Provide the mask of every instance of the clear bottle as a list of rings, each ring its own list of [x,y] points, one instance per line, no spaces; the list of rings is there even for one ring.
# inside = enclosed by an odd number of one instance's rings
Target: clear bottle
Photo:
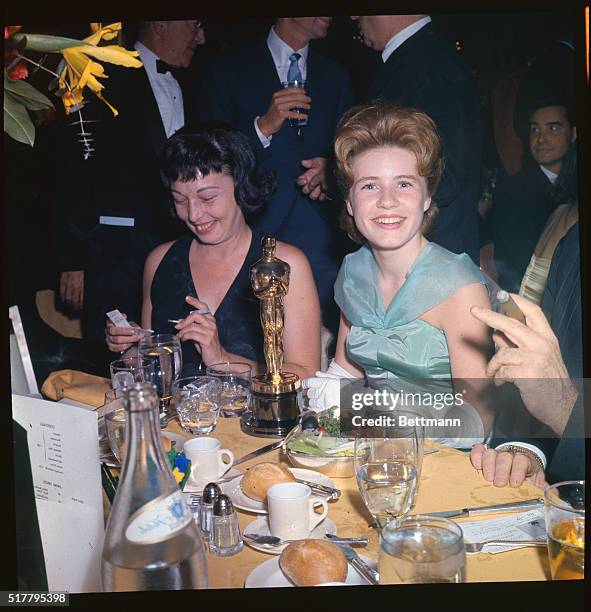
[[[121,476],[106,528],[101,567],[104,591],[173,590],[207,588],[207,569],[202,541],[192,514],[173,475],[161,441],[159,419],[159,400],[154,386],[148,383],[137,383],[126,390],[123,401],[128,414],[126,454]]]

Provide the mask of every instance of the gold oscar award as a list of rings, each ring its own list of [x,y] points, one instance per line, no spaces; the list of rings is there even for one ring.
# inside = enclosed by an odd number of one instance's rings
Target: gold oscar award
[[[255,295],[260,301],[260,316],[264,339],[264,353],[266,365],[266,373],[254,377],[252,383],[252,412],[243,414],[241,425],[243,431],[256,436],[285,436],[298,422],[300,413],[297,400],[297,392],[300,387],[300,378],[292,373],[282,371],[283,359],[284,298],[288,292],[289,286],[290,266],[285,262],[275,257],[276,242],[274,237],[267,235],[262,239],[263,257],[253,264],[250,269],[250,280]]]

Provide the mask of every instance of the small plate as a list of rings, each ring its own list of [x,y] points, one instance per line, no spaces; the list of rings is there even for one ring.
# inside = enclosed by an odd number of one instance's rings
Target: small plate
[[[239,509],[259,514],[268,514],[266,499],[264,502],[252,499],[243,492],[240,486],[242,478],[238,478],[222,485],[221,488],[223,493],[229,496],[234,506]],[[336,488],[334,481],[330,478],[318,472],[311,470],[299,468],[288,468],[295,477],[312,482],[334,488]],[[312,497],[327,499],[329,495],[322,495],[316,492],[312,492]]]
[[[256,567],[247,577],[245,583],[245,588],[295,587],[295,586],[284,574],[279,565],[279,557],[273,557]],[[346,585],[350,586],[359,585],[369,585],[368,581],[364,578],[348,563],[348,573],[346,579]],[[362,555],[358,555],[373,569],[377,569],[377,563],[373,560]]]
[[[337,531],[336,524],[330,518],[326,517],[323,521],[312,530],[306,539],[324,539],[326,534],[336,535]],[[245,528],[244,533],[256,535],[272,535],[270,529],[267,516],[263,516],[256,519]],[[284,545],[278,546],[268,546],[256,543],[244,537],[244,543],[256,550],[273,555],[279,555],[285,548],[288,544],[287,541]]]
[[[201,493],[206,485],[210,482],[219,482],[220,480],[226,482],[230,479],[234,479],[243,475],[241,471],[236,468],[231,468],[224,476],[212,481],[211,479],[204,479],[202,478],[195,481],[190,477],[187,482],[183,490],[187,492],[194,492]],[[232,480],[227,484],[232,484],[233,480]],[[223,491],[223,485],[222,488]]]

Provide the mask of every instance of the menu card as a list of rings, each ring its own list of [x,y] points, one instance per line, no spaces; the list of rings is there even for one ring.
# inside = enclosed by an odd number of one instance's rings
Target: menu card
[[[22,396],[12,395],[13,417],[26,431],[39,525],[50,591],[87,592],[98,592],[102,590],[100,564],[104,534],[104,522],[97,429],[97,413],[83,408]],[[14,471],[18,479],[19,468],[17,464]]]

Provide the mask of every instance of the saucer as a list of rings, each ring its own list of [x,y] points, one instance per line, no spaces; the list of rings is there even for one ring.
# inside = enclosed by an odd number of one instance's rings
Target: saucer
[[[217,482],[221,481],[226,482],[230,479],[234,479],[244,474],[236,468],[232,468],[222,476],[215,480],[201,478],[195,481],[192,477],[189,477],[183,490],[187,492],[192,492],[201,493],[206,485],[210,482]],[[233,480],[229,483],[233,482]]]
[[[259,514],[268,514],[266,499],[264,502],[250,498],[241,489],[240,485],[242,478],[223,484],[221,488],[223,493],[229,496],[235,508]],[[295,477],[312,482],[334,488],[336,488],[334,481],[330,478],[318,472],[311,470],[299,468],[288,468]],[[323,495],[313,491],[312,498],[318,498],[327,499],[329,495]]]
[[[325,519],[311,531],[307,537],[301,539],[324,539],[326,534],[336,535],[337,531],[336,524],[329,518],[325,516]],[[268,520],[268,516],[261,516],[253,521],[244,529],[244,533],[255,535],[272,535],[270,531]],[[280,546],[271,546],[256,543],[244,538],[244,543],[256,550],[273,555],[279,555],[285,548],[288,544],[288,542]]]

